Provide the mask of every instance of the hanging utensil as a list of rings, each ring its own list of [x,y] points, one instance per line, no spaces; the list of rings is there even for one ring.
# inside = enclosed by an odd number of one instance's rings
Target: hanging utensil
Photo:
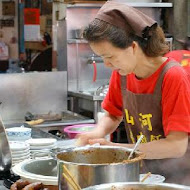
[[[128,160],[130,160],[133,154],[137,148],[141,141],[144,136],[145,135],[141,135],[137,142],[136,143],[128,158]]]
[[[0,172],[5,172],[10,170],[12,163],[11,153],[7,137],[5,130],[5,128],[2,122],[1,115],[0,118]]]

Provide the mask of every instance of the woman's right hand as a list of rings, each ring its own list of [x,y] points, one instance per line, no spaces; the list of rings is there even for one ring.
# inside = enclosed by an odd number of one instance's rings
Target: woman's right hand
[[[95,135],[95,131],[90,131],[92,132],[83,133],[76,136],[77,140],[76,142],[76,146],[84,146],[88,144],[89,144],[89,140],[92,139],[96,138]]]
[[[96,139],[104,138],[105,136],[114,132],[121,121],[122,121],[123,117],[121,116],[114,116],[106,112],[102,118],[100,120],[93,131],[88,132],[77,135],[77,139],[76,144],[78,146],[83,146],[89,144],[89,140]]]

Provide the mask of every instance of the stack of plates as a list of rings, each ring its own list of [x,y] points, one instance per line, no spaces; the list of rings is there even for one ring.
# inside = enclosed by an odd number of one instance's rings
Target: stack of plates
[[[12,156],[12,164],[13,166],[18,163],[26,159],[29,159],[30,157],[30,148],[29,144],[25,142],[15,141],[9,141],[10,148]]]
[[[26,141],[30,146],[30,151],[32,156],[35,157],[44,157],[44,154],[41,153],[45,152],[49,152],[52,148],[56,148],[57,146],[57,140],[53,138],[36,138],[34,139],[30,139]]]

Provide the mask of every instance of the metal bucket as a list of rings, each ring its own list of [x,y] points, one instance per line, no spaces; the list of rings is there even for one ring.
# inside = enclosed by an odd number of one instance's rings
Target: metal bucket
[[[181,185],[165,183],[155,184],[146,184],[138,182],[129,182],[127,183],[117,183],[103,184],[95,186],[87,187],[89,188],[85,188],[82,190],[190,190],[190,187]]]
[[[67,182],[63,176],[64,171],[63,166],[64,164],[70,172],[77,183],[83,188],[94,185],[105,183],[122,182],[135,181],[139,181],[139,173],[140,161],[144,158],[144,154],[139,152],[135,152],[134,156],[131,160],[127,160],[128,157],[131,151],[131,149],[121,147],[109,146],[85,146],[87,147],[82,147],[67,149],[62,152],[57,154],[58,166],[58,178],[59,190],[67,189],[71,190],[72,186]]]

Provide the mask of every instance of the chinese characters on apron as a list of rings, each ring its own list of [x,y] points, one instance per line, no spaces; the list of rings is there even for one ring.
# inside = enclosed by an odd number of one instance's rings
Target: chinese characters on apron
[[[127,79],[126,81],[126,76],[121,76],[121,85],[123,101],[123,109],[125,126],[128,140],[129,143],[135,143],[142,133],[144,136],[142,143],[150,142],[158,139],[165,138],[163,129],[162,120],[161,102],[162,94],[161,88],[163,79],[165,74],[171,67],[175,66],[179,66],[179,64],[174,62],[169,62],[164,66],[156,83],[155,89],[153,94],[140,94],[134,93],[126,89]],[[141,169],[141,173],[146,173],[150,171],[151,173],[158,174],[162,175],[166,177],[166,182],[177,183],[181,184],[190,185],[190,149],[188,148],[187,152],[183,158],[175,159],[164,159],[144,160]]]

